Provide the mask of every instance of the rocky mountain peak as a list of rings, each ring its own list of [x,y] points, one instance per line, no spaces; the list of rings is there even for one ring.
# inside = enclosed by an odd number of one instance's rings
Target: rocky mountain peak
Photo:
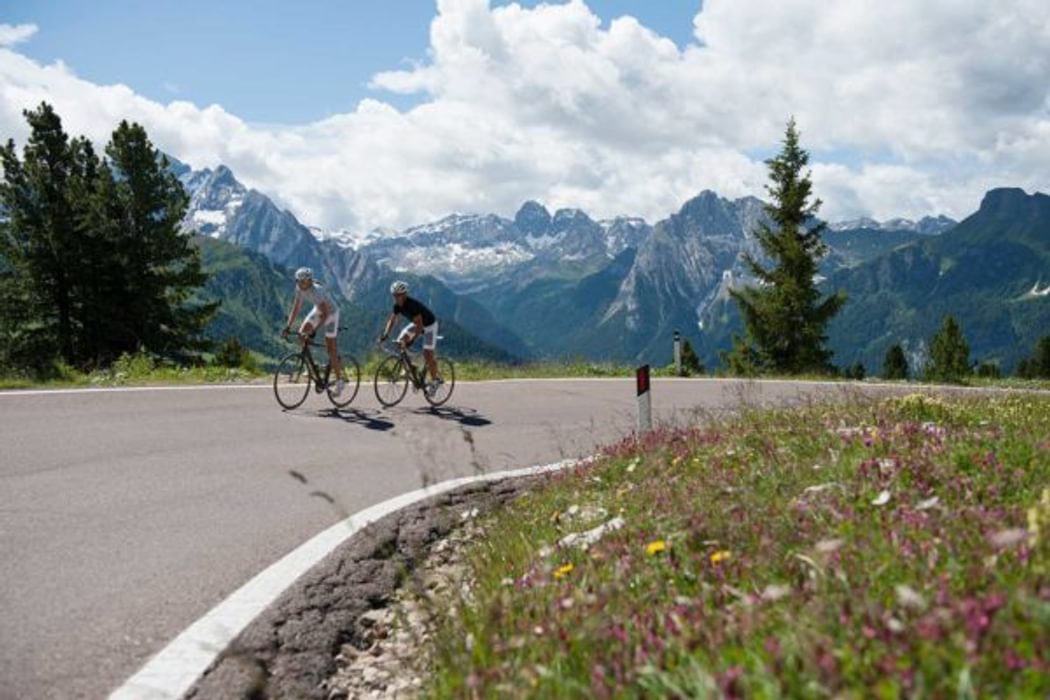
[[[535,237],[543,235],[549,231],[552,222],[552,218],[548,210],[541,204],[530,199],[522,205],[515,216],[514,221],[518,229],[527,236]]]
[[[1028,195],[1022,188],[997,188],[986,192],[979,209],[980,214],[1005,215],[1011,215],[1019,213],[1028,208],[1041,196],[1046,199],[1050,200],[1046,195]]]
[[[740,236],[742,232],[742,218],[749,218],[750,208],[744,200],[733,203],[709,190],[705,190],[682,206],[678,213],[671,217],[672,222],[682,229],[705,236]]]
[[[552,221],[551,226],[555,232],[561,232],[575,227],[593,225],[594,223],[590,217],[580,209],[570,208],[564,208],[558,210],[555,214]]]

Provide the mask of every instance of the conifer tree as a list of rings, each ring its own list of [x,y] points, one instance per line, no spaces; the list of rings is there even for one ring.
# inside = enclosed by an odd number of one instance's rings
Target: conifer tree
[[[118,351],[134,351],[141,348],[157,354],[172,356],[203,349],[207,344],[201,335],[218,304],[196,305],[189,303],[194,290],[204,284],[206,277],[201,268],[199,251],[179,228],[190,199],[168,165],[168,161],[153,147],[143,127],[123,121],[114,132],[106,150],[114,175],[112,183],[104,183],[103,187],[116,202],[117,222],[111,222],[111,234],[116,236],[123,260],[122,293],[125,309],[117,343]]]
[[[1016,369],[1016,373],[1019,377],[1033,379],[1039,378],[1050,379],[1050,335],[1040,337],[1032,356],[1021,360]]]
[[[195,289],[204,283],[197,249],[179,227],[189,201],[184,190],[139,125],[120,124],[107,149],[111,161],[101,160],[86,138],[69,139],[52,107],[46,103],[24,113],[31,130],[20,159],[12,140],[0,149],[3,176],[0,180],[0,366],[43,373],[59,359],[72,366],[91,367],[110,362],[124,352],[142,350],[173,357],[203,348],[202,330],[217,305],[195,305],[190,302]]]
[[[6,219],[0,246],[0,256],[4,261],[5,338],[8,361],[39,370],[48,365],[57,355],[72,365],[77,359],[74,334],[76,322],[74,276],[77,262],[75,239],[77,234],[71,188],[75,167],[72,148],[58,116],[50,105],[42,103],[36,110],[22,112],[30,125],[30,134],[20,160],[12,139],[0,151],[4,179],[0,185],[0,206]]]
[[[930,347],[930,360],[926,368],[926,376],[930,381],[959,382],[966,376],[970,374],[969,351],[968,343],[954,317],[947,314],[941,327],[931,340]]]
[[[909,370],[908,365],[903,349],[899,344],[894,344],[887,352],[884,360],[882,376],[886,379],[896,380],[907,379]]]
[[[731,371],[746,374],[767,372],[790,373],[833,371],[824,328],[845,303],[845,295],[839,292],[823,299],[815,280],[820,258],[827,252],[821,236],[825,227],[814,218],[822,202],[812,198],[810,174],[804,171],[810,158],[800,143],[794,118],[787,124],[782,150],[777,156],[767,161],[771,183],[766,189],[772,201],[764,209],[772,224],[761,223],[755,233],[763,253],[772,263],[768,268],[751,254],[745,254],[745,264],[759,284],[730,292],[740,309],[745,323],[746,337],[735,337],[733,350],[722,356]]]
[[[683,372],[688,375],[700,375],[704,373],[704,367],[700,359],[688,339],[684,339],[681,351],[681,360]]]

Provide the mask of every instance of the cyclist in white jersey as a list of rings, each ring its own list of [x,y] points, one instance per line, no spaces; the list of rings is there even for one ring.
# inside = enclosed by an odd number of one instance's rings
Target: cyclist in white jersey
[[[293,323],[297,317],[304,301],[312,303],[312,309],[299,328],[299,333],[304,339],[321,326],[325,326],[325,345],[329,361],[337,379],[334,394],[341,394],[345,384],[342,364],[338,354],[336,339],[338,334],[339,312],[327,290],[313,280],[312,269],[302,266],[296,272],[296,290],[292,309],[282,335],[287,336]]]

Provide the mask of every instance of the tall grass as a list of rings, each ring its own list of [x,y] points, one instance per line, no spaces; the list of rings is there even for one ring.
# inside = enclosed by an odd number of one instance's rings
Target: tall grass
[[[747,414],[727,421],[683,429],[664,429],[614,445],[593,464],[561,476],[493,517],[469,555],[474,586],[467,598],[453,605],[434,652],[432,697],[1047,697],[1050,693],[1050,398],[1015,395],[953,402],[915,395],[876,403]],[[586,548],[563,543],[566,536],[604,526],[604,537]]]

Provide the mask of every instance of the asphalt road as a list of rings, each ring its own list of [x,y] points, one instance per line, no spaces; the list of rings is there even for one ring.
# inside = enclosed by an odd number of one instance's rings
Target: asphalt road
[[[459,384],[448,409],[433,413],[411,392],[401,407],[381,411],[366,384],[350,409],[333,414],[324,397],[314,395],[296,412],[281,412],[268,387],[221,387],[0,394],[0,698],[103,698],[179,633],[258,572],[346,515],[420,486],[458,476],[542,464],[587,454],[633,430],[636,406],[633,380],[525,380]],[[842,393],[841,387],[772,382],[757,384],[709,380],[658,380],[653,382],[653,406],[657,420],[688,420],[694,410],[722,410],[743,400],[784,402],[818,392]]]

